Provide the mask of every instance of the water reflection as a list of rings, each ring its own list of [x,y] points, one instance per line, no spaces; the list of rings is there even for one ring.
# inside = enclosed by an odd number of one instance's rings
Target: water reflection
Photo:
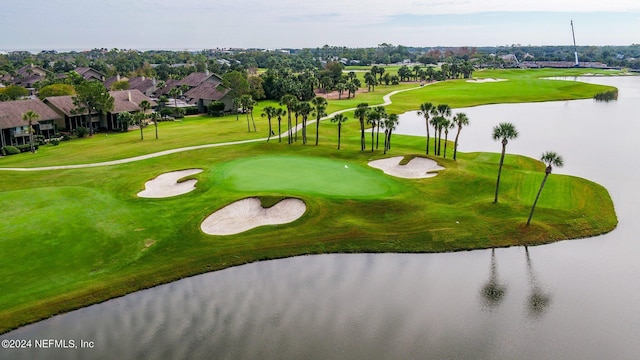
[[[491,249],[491,254],[490,277],[488,282],[482,287],[481,291],[481,295],[484,300],[484,307],[490,309],[495,309],[501,302],[506,292],[506,286],[498,280],[497,266],[496,261],[495,253],[495,249]]]
[[[538,278],[533,268],[528,247],[525,246],[526,261],[528,278],[530,287],[530,294],[527,302],[528,316],[532,319],[540,319],[546,312],[551,302],[551,295],[543,290],[543,287],[539,283]]]

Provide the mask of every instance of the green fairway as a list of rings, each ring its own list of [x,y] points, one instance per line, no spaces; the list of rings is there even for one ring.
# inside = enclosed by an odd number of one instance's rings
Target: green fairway
[[[247,192],[273,192],[296,195],[316,195],[340,198],[381,198],[399,191],[400,187],[392,178],[366,166],[349,162],[317,157],[290,156],[283,155],[281,156],[265,156],[245,158],[229,162],[216,169],[219,173],[220,185],[229,189]]]

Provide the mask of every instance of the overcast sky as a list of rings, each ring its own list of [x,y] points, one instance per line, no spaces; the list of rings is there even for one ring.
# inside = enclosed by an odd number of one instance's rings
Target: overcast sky
[[[528,45],[568,45],[572,43],[570,21],[574,22],[577,45],[628,45],[640,43],[640,0],[344,0],[303,1],[299,0],[0,0],[0,50],[85,49],[97,48],[142,49],[198,49],[224,47],[293,48],[331,46],[371,47],[381,43],[410,46],[488,46],[517,44]]]

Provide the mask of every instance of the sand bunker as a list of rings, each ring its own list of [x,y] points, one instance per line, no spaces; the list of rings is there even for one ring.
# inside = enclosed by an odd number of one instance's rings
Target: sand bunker
[[[306,212],[306,206],[304,202],[298,199],[289,198],[281,201],[275,205],[269,208],[262,208],[259,198],[247,198],[233,203],[213,213],[202,222],[201,227],[202,231],[210,235],[231,235],[241,233],[260,226],[267,225],[275,225],[289,223],[301,217]]]
[[[405,165],[400,165],[399,163],[404,157],[400,156],[398,157],[386,158],[369,162],[368,165],[381,170],[385,173],[392,176],[403,178],[415,179],[416,178],[427,178],[436,176],[438,174],[432,172],[445,169],[438,165],[436,161],[429,159],[420,157],[416,157],[410,161]]]
[[[180,182],[177,181],[184,177],[202,172],[202,169],[188,169],[186,170],[176,171],[163,174],[145,183],[145,189],[137,194],[139,197],[148,198],[162,198],[180,195],[187,193],[195,189],[195,185],[198,180],[193,179]]]
[[[481,79],[471,79],[466,81],[466,82],[473,83],[480,83],[493,82],[497,82],[508,81],[508,79],[502,79],[488,78],[485,78]]]

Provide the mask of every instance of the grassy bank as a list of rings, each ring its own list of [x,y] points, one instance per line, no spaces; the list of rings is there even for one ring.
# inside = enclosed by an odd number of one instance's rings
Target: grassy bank
[[[545,170],[540,162],[521,156],[507,156],[501,182],[500,203],[492,204],[499,153],[459,153],[459,161],[434,157],[445,169],[434,178],[415,180],[393,178],[365,165],[371,159],[382,157],[382,150],[359,152],[358,122],[352,119],[344,125],[341,151],[336,150],[336,124],[322,122],[319,146],[272,141],[196,150],[115,166],[68,170],[31,172],[1,172],[3,183],[0,199],[0,254],[0,332],[59,313],[184,277],[255,261],[307,254],[338,252],[436,252],[543,243],[595,235],[612,230],[617,221],[611,200],[605,188],[582,178],[551,174],[530,227],[523,226]],[[255,136],[231,118],[192,118],[176,124],[161,123],[161,140],[154,140],[151,127],[142,142],[136,132],[75,140],[56,147],[45,147],[36,154],[24,154],[0,159],[0,166],[36,166],[94,161],[94,157],[111,160],[169,148],[211,142],[207,137],[234,140]],[[259,227],[234,236],[208,236],[200,231],[200,223],[211,213],[232,202],[251,196],[273,199],[294,196],[305,201],[308,210],[303,217],[288,225]],[[136,196],[147,181],[164,172],[201,167],[204,171],[191,177],[198,180],[195,192],[164,199],[143,199]],[[390,156],[422,154],[424,138],[394,135]],[[256,117],[260,131],[267,120]],[[409,97],[399,104],[413,103]],[[353,176],[345,177],[345,172],[353,170]]]

